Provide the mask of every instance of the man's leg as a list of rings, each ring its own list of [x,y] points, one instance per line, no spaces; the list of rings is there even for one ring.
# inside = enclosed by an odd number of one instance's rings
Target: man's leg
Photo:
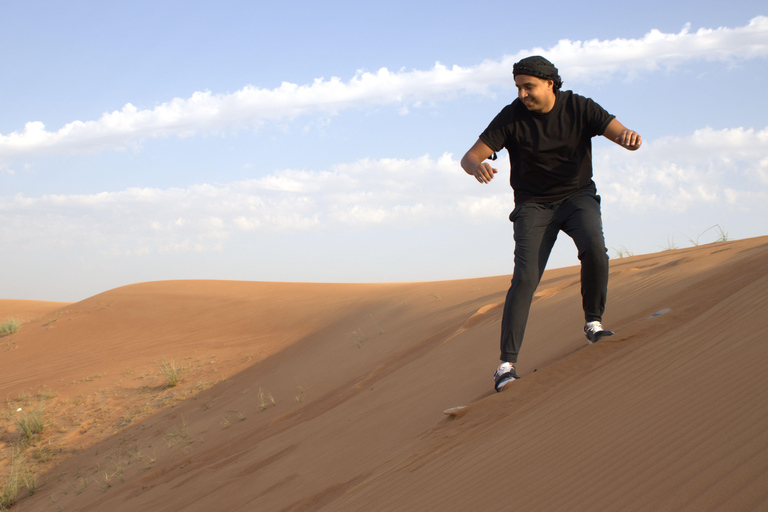
[[[565,202],[558,211],[556,216],[564,218],[562,228],[574,241],[578,250],[578,256],[581,263],[581,287],[584,313],[586,322],[601,321],[606,306],[609,269],[609,261],[605,244],[600,209],[599,196],[585,195],[578,195]]]
[[[501,329],[501,360],[512,363],[516,362],[522,343],[533,296],[539,283],[559,230],[559,226],[553,226],[552,220],[554,211],[545,205],[531,204],[523,204],[515,209],[510,218],[514,224],[515,249],[514,254],[514,272],[511,285],[506,296]]]

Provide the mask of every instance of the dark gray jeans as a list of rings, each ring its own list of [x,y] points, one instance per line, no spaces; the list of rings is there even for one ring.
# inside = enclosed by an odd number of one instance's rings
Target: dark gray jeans
[[[509,219],[514,223],[514,272],[511,285],[507,293],[502,322],[501,343],[501,361],[516,362],[522,344],[533,296],[542,276],[559,231],[563,231],[575,241],[581,266],[581,290],[585,321],[601,321],[606,302],[609,267],[603,232],[600,205],[600,197],[591,192],[581,191],[560,202],[547,204],[525,203],[516,206]]]

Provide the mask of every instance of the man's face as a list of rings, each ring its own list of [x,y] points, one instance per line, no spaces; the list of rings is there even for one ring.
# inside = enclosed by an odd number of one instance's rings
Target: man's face
[[[514,76],[515,83],[518,90],[518,97],[530,111],[538,113],[545,113],[550,111],[554,105],[555,101],[555,95],[553,89],[553,81],[540,78],[528,75],[521,75]]]

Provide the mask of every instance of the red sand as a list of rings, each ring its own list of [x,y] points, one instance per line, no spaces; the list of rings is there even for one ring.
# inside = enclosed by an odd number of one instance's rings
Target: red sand
[[[26,452],[30,466],[39,470],[36,494],[21,499],[12,510],[167,511],[554,510],[768,510],[768,237],[612,260],[606,325],[618,334],[589,347],[582,336],[578,267],[546,272],[533,306],[519,367],[523,378],[501,394],[493,393],[491,376],[497,364],[499,324],[509,276],[446,282],[353,285],[194,281],[143,283],[112,290],[73,305],[0,300],[0,320],[12,315],[26,320],[18,334],[0,338],[0,395],[8,400],[0,422],[0,474],[7,472],[11,451],[19,439],[16,410],[45,406],[48,425]],[[169,389],[158,368],[164,358],[182,366],[181,384]],[[472,404],[456,419],[441,414],[448,407]]]

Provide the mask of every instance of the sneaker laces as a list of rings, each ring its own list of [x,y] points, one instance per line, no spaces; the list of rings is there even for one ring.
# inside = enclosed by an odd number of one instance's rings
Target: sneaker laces
[[[494,377],[503,375],[503,374],[511,372],[514,368],[512,364],[508,362],[503,362],[498,368],[494,374]]]
[[[604,329],[600,321],[593,321],[589,322],[585,325],[584,330],[585,334],[590,333],[594,334],[595,333],[603,331]]]

